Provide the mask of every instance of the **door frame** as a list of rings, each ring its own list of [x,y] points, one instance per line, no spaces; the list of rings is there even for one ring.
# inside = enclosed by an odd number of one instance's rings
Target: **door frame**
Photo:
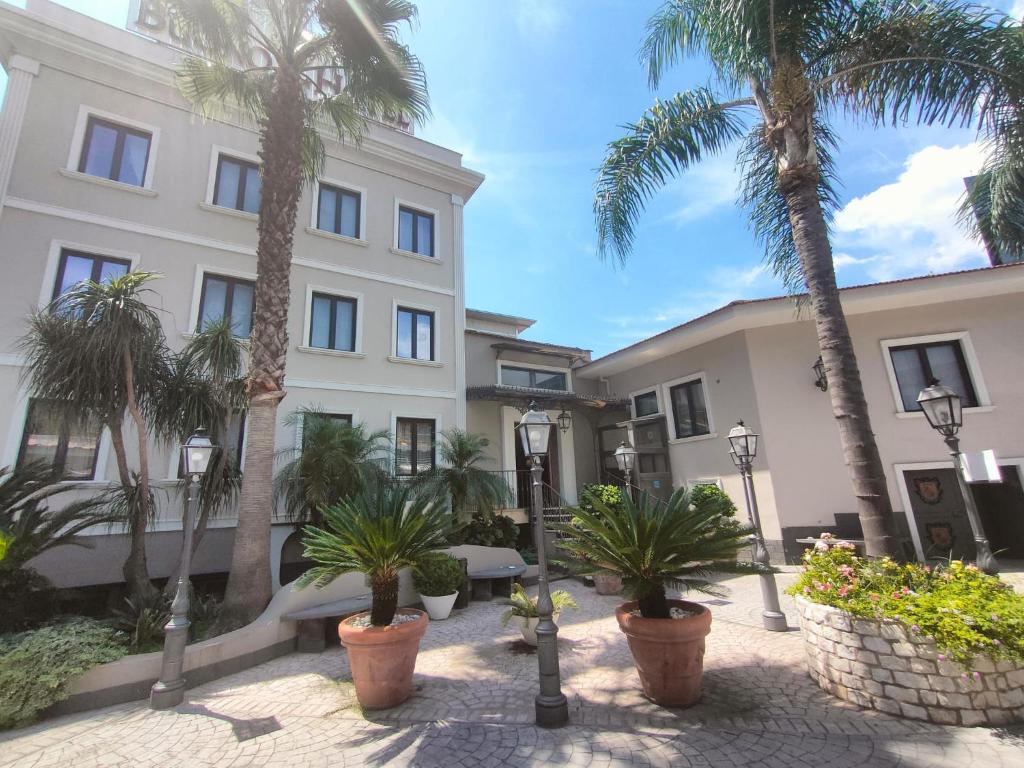
[[[908,526],[917,556],[921,562],[925,562],[925,555],[911,501],[909,489],[904,475],[905,471],[948,469],[956,470],[952,460],[944,461],[905,463],[897,463],[893,465],[898,492],[902,503]],[[1020,474],[1022,481],[1024,481],[1024,457],[997,458],[997,463],[1000,467],[1007,466],[1015,466]]]
[[[558,471],[560,487],[556,489],[566,504],[573,505],[578,503],[576,481],[574,438],[574,426],[570,425],[569,431],[562,432],[558,425],[557,420],[560,410],[545,410],[549,417],[556,424],[552,428],[559,443],[558,447],[559,455]],[[515,428],[522,416],[517,408],[510,406],[502,406],[501,422],[502,428],[502,468],[507,471],[516,471],[516,462],[515,441],[518,437]]]

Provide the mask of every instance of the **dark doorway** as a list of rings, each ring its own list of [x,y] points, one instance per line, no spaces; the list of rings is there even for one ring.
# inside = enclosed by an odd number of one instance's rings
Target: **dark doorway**
[[[992,549],[998,558],[1024,558],[1024,491],[1019,467],[1015,465],[1004,465],[1000,467],[1003,480],[999,483],[975,483],[972,487],[981,520]]]
[[[517,429],[515,436],[516,466],[517,483],[518,507],[523,508],[530,508],[530,497],[529,472],[532,467],[523,450],[522,442]],[[560,495],[559,476],[558,472],[559,462],[559,452],[558,427],[553,427],[549,432],[548,454],[542,458],[543,476],[543,483]],[[545,499],[550,494],[545,493]]]

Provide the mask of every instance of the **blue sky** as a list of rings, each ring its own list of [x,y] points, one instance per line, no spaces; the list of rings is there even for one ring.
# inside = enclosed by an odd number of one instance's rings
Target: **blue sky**
[[[465,211],[467,304],[472,307],[534,318],[538,321],[525,337],[590,348],[599,356],[734,300],[782,293],[779,282],[763,269],[743,213],[735,204],[736,175],[731,150],[673,182],[650,203],[640,223],[634,254],[624,266],[602,263],[596,255],[591,188],[607,142],[621,135],[621,124],[637,119],[656,97],[709,83],[710,71],[701,61],[687,62],[673,71],[656,94],[650,92],[637,54],[647,19],[660,4],[658,0],[420,0],[420,22],[407,38],[427,68],[434,118],[418,132],[422,137],[464,153],[464,162],[488,177]],[[952,219],[964,177],[978,168],[980,153],[971,131],[937,128],[871,129],[844,123],[839,125],[843,209],[837,219],[834,243],[838,278],[842,286],[987,264],[980,246],[964,237]],[[64,4],[122,27],[127,17],[127,0],[68,0]],[[993,0],[992,5],[1024,16],[1024,0]]]

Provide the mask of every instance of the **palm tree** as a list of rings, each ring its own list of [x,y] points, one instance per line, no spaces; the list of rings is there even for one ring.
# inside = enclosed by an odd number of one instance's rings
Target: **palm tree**
[[[512,490],[499,475],[479,467],[491,459],[486,450],[490,441],[482,436],[469,433],[458,428],[452,428],[443,432],[439,452],[441,461],[438,466],[415,477],[414,485],[446,503],[450,501],[453,519],[457,522],[462,520],[463,513],[470,508],[487,516],[508,503]]]
[[[110,432],[121,489],[120,508],[125,511],[131,549],[124,566],[124,576],[133,594],[145,596],[154,591],[149,579],[145,547],[145,528],[154,516],[149,468],[149,438],[151,413],[167,357],[164,335],[158,316],[141,298],[151,290],[145,286],[159,274],[135,271],[102,283],[84,281],[68,289],[47,308],[33,313],[29,319],[29,330],[20,343],[26,359],[25,373],[31,395],[64,405],[65,418],[96,417]],[[133,472],[129,466],[123,430],[126,417],[132,422],[137,440],[138,472]]]
[[[269,548],[273,493],[273,467],[277,410],[284,391],[292,248],[298,203],[303,184],[316,177],[325,157],[320,131],[329,131],[344,139],[360,139],[368,120],[421,120],[428,112],[426,86],[420,63],[398,39],[400,25],[415,18],[415,5],[402,0],[168,0],[170,19],[186,45],[198,55],[185,57],[178,76],[182,93],[201,111],[231,104],[259,127],[263,182],[258,224],[257,273],[249,371],[249,427],[238,521],[224,607],[224,625],[249,622],[265,607],[271,595]],[[333,79],[343,83],[336,91],[324,83]]]
[[[1013,25],[1004,15],[984,12],[952,0],[921,3],[914,0],[796,0],[740,0],[712,3],[701,0],[669,0],[649,22],[643,52],[652,88],[658,85],[667,68],[686,55],[706,55],[728,98],[720,101],[707,87],[690,90],[658,102],[618,140],[611,143],[598,176],[594,206],[601,254],[626,259],[630,252],[638,219],[646,202],[667,179],[740,142],[739,161],[742,170],[741,199],[749,211],[752,228],[765,250],[766,261],[791,289],[805,288],[830,386],[829,392],[869,554],[900,557],[885,476],[873,433],[859,371],[837,287],[829,237],[830,218],[837,204],[833,158],[837,143],[827,121],[840,111],[873,123],[969,124],[999,73],[993,65],[997,39]]]
[[[369,577],[372,595],[370,621],[375,626],[389,626],[397,609],[400,571],[404,568],[414,568],[433,552],[446,546],[448,519],[446,511],[429,496],[418,493],[409,486],[386,482],[367,486],[361,493],[323,511],[323,528],[310,525],[304,529],[305,556],[318,563],[300,578],[299,587],[311,584],[321,588],[344,573],[361,572]]]
[[[287,452],[294,456],[278,474],[275,483],[275,506],[278,499],[283,500],[286,517],[295,522],[321,526],[323,510],[359,493],[367,486],[381,482],[384,471],[376,458],[387,446],[389,438],[387,431],[368,432],[364,425],[351,425],[333,418],[315,408],[303,408],[290,415],[288,423],[302,426],[302,445]]]

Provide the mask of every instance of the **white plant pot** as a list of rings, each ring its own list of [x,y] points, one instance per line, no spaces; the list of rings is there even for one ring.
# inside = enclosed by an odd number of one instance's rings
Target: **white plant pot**
[[[539,617],[533,617],[529,618],[516,615],[515,619],[521,633],[524,642],[532,646],[536,647],[538,643],[537,641],[536,628],[539,622]],[[556,624],[559,614],[555,613],[552,618]]]
[[[423,604],[429,616],[430,620],[443,620],[448,618],[459,593],[456,592],[449,595],[439,596],[434,596],[420,595]]]

